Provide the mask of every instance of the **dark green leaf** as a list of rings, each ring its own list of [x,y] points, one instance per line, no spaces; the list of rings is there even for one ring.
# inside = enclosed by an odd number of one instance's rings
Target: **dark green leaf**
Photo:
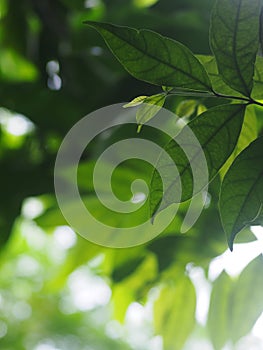
[[[208,74],[212,84],[214,91],[223,94],[233,96],[242,97],[243,95],[233,89],[225,83],[221,75],[219,74],[217,64],[215,59],[213,56],[201,55],[197,55],[198,58],[204,66]],[[253,81],[252,98],[257,99],[263,99],[263,58],[257,55],[256,59],[256,63],[254,67],[254,76]]]
[[[168,286],[163,289],[158,300],[156,302],[154,308],[154,317],[155,329],[157,333],[162,335],[164,344],[164,350],[181,350],[195,324],[195,318],[196,296],[194,287],[189,278],[185,276],[179,279],[175,285]]]
[[[211,46],[216,58],[219,70],[224,80],[229,86],[247,96],[250,96],[252,90],[253,84],[254,65],[258,49],[259,35],[259,22],[260,0],[236,0],[232,1],[226,0],[217,0],[215,7],[212,14],[211,23],[211,29],[210,34]]]
[[[261,8],[260,19],[260,40],[261,52],[263,52],[263,7]]]
[[[205,155],[210,180],[214,177],[232,153],[238,140],[244,117],[245,105],[241,104],[230,104],[215,107],[205,112],[196,118],[185,128],[178,134],[176,138],[168,143],[161,154],[157,163],[151,180],[150,193],[150,211],[152,215],[156,212],[163,197],[163,203],[159,211],[176,202],[182,202],[187,200],[197,193],[202,190],[205,185],[205,170],[202,165],[203,160],[202,156]],[[201,145],[197,147],[196,142],[189,133],[190,128]],[[195,168],[195,187],[194,185],[192,169]],[[177,166],[178,174],[174,174],[174,166]],[[159,174],[160,170],[165,176],[161,179]],[[169,160],[164,156],[167,152],[170,156]],[[182,194],[179,193],[180,183],[182,187]],[[186,157],[185,150],[191,155]]]
[[[235,160],[231,166],[224,179],[221,190],[220,199],[220,210],[223,226],[228,238],[230,249],[233,249],[233,242],[237,234],[245,227],[253,224],[260,214],[262,210],[263,196],[263,136],[250,144]]]
[[[162,86],[181,87],[194,90],[211,91],[211,84],[207,74],[202,65],[189,49],[180,43],[171,39],[164,37],[157,33],[147,30],[138,30],[131,28],[112,25],[111,24],[88,21],[86,23],[95,28],[101,34],[113,53],[129,73],[138,79],[157,85]]]

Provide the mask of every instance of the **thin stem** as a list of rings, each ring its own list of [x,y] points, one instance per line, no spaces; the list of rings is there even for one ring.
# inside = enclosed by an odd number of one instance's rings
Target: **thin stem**
[[[196,97],[217,97],[217,96],[208,92],[204,92],[186,91],[171,91],[173,92],[168,92],[167,95],[168,96],[174,95],[179,96]]]
[[[263,107],[263,103],[260,102],[253,99],[254,98],[249,98],[234,96],[221,94],[216,92],[213,89],[213,94],[217,97],[229,99],[239,100],[240,101],[244,101],[248,103],[249,104],[253,104]]]
[[[263,107],[263,103],[257,101],[250,97],[251,98],[246,97],[221,94],[222,93],[217,93],[216,91],[212,90],[212,93],[206,92],[189,91],[185,91],[181,90],[182,91],[178,91],[174,90],[176,91],[171,91],[167,93],[168,96],[171,95],[198,97],[215,97],[229,99],[235,100],[242,101],[246,102],[248,104],[252,104],[257,105]]]

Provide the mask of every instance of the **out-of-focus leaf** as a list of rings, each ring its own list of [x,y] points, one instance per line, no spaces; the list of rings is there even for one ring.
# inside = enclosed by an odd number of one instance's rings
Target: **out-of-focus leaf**
[[[94,28],[101,34],[113,53],[130,74],[139,79],[160,86],[170,86],[179,87],[196,90],[211,91],[211,84],[205,69],[188,48],[180,43],[168,38],[164,37],[157,33],[147,30],[138,30],[131,28],[112,25],[111,24],[88,21],[86,23]]]
[[[145,298],[149,290],[152,286],[157,276],[157,271],[158,271],[156,259],[153,254],[148,254],[142,262],[142,263],[138,265],[132,274],[127,275],[127,277],[120,282],[115,284],[113,288],[113,295],[112,297],[114,305],[114,317],[121,322],[125,321],[124,320],[127,309],[131,302]]]
[[[116,267],[112,273],[112,278],[115,284],[121,281],[126,278],[137,269],[144,259],[144,257],[142,256],[137,256],[132,259],[128,259],[128,260],[119,266]]]
[[[180,117],[189,117],[195,112],[197,105],[197,101],[195,100],[187,100],[180,102],[176,109],[176,115]]]
[[[235,343],[249,332],[261,314],[263,309],[262,291],[263,285],[263,273],[262,275],[263,262],[262,255],[255,259],[246,267],[237,280],[232,280],[224,271],[215,282],[213,288],[211,296],[208,320],[207,324],[211,340],[216,350],[221,350],[230,339]]]
[[[159,1],[160,0],[133,0],[134,5],[139,8],[143,8],[152,6],[153,5]]]
[[[220,208],[221,217],[224,229],[227,235],[230,249],[233,249],[233,243],[236,235],[245,227],[255,222],[261,214],[263,202],[263,179],[262,175],[263,171],[263,138],[261,137],[252,142],[247,148],[240,153],[231,166],[224,178],[222,185],[219,204]]]
[[[229,339],[228,318],[230,310],[229,309],[230,304],[229,303],[231,296],[233,282],[229,276],[224,272],[223,272],[215,282],[213,286],[210,302],[209,312],[207,324],[211,340],[215,349],[216,350],[221,350]]]
[[[192,283],[188,277],[184,276],[181,278],[177,279],[174,285],[169,285],[163,288],[159,297],[154,306],[154,319],[155,329],[157,333],[162,335],[164,344],[164,350],[181,350],[189,335],[193,329],[195,324],[195,316],[196,298],[195,289]]]
[[[0,80],[22,82],[32,81],[36,80],[38,76],[38,72],[35,66],[29,61],[24,58],[17,52],[11,49],[1,49],[0,62]]]
[[[232,299],[229,305],[228,313],[231,318],[228,323],[231,330],[230,334],[230,338],[235,342],[245,335],[250,331],[261,314],[263,310],[263,300],[262,296],[263,284],[263,260],[261,254],[260,256],[253,260],[244,270],[241,274],[232,292]]]

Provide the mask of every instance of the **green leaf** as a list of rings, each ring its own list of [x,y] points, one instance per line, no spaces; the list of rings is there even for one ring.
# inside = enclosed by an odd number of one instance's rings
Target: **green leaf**
[[[0,57],[0,79],[3,80],[13,82],[28,82],[35,81],[38,76],[38,72],[36,67],[31,62],[27,60],[17,52],[11,49],[2,49]]]
[[[260,31],[259,36],[260,34],[260,38],[261,54],[263,51],[263,7],[261,8],[260,17]]]
[[[180,117],[190,117],[195,111],[197,107],[197,101],[195,100],[187,100],[180,102],[176,109],[176,115]]]
[[[114,304],[114,316],[121,322],[125,321],[124,320],[127,309],[132,302],[141,298],[145,297],[157,277],[158,269],[157,262],[154,254],[148,254],[143,261],[132,274],[128,274],[120,283],[114,284],[113,291],[112,300]],[[131,253],[128,250],[124,253]]]
[[[263,196],[263,137],[260,137],[249,145],[234,161],[226,175],[222,184],[219,204],[222,223],[227,236],[230,249],[233,250],[233,242],[237,234],[245,227],[253,224],[260,214],[262,210]]]
[[[259,35],[259,22],[260,0],[236,0],[232,1],[226,0],[217,0],[216,4],[212,13],[210,35],[211,47],[215,55],[220,73],[225,81],[229,86],[247,96],[251,95],[253,84],[254,65],[258,49]]]
[[[252,97],[255,99],[263,99],[263,57],[257,56],[255,68],[254,79],[254,87],[252,91]]]
[[[228,320],[229,306],[229,301],[231,297],[232,286],[233,282],[229,276],[224,272],[223,272],[214,283],[214,284],[211,296],[207,325],[210,337],[215,350],[222,350],[229,338]]]
[[[148,96],[139,96],[135,98],[131,101],[123,106],[123,108],[126,108],[135,107],[143,103],[144,101],[147,97]]]
[[[88,21],[86,23],[96,29],[102,36],[113,53],[128,72],[136,78],[159,86],[181,87],[189,89],[205,91],[211,91],[211,84],[208,76],[202,65],[189,49],[180,43],[171,39],[164,37],[157,33],[147,30],[137,30],[132,28],[112,25],[111,24]]]
[[[153,5],[157,2],[159,1],[157,0],[133,0],[134,5],[140,8],[142,8],[149,7]]]
[[[224,271],[219,277],[214,284],[211,296],[207,326],[215,350],[221,350],[230,339],[235,343],[242,337],[249,333],[262,312],[263,308],[262,290],[263,288],[263,276],[262,272],[263,262],[261,255],[250,263],[241,273],[237,280],[232,280]]]
[[[241,97],[244,95],[236,91],[226,84],[219,73],[216,61],[213,56],[205,55],[198,55],[196,56],[204,66],[208,74],[212,84],[213,90],[219,93],[232,96]],[[257,55],[256,62],[254,68],[253,86],[252,93],[252,98],[257,99],[263,99],[263,58]]]
[[[184,202],[203,189],[205,185],[203,181],[205,168],[200,169],[200,164],[202,164],[202,155],[205,154],[209,176],[209,181],[213,178],[224,164],[231,154],[236,146],[244,118],[245,104],[229,104],[212,108],[202,114],[189,123],[175,138],[166,145],[157,162],[152,176],[150,190],[150,211],[152,215],[161,210],[176,202]],[[196,142],[189,133],[189,127],[201,145],[197,148]],[[192,168],[196,169],[195,179],[193,179]],[[177,166],[178,174],[174,174],[174,166]],[[166,175],[161,179],[159,174],[160,171]],[[181,183],[182,189],[182,193],[177,193]],[[191,156],[186,157],[185,148]],[[170,156],[170,159],[164,156],[167,152]],[[162,200],[163,199],[162,207],[158,209]],[[198,183],[194,187],[194,180]]]
[[[239,139],[234,151],[223,167],[220,172],[221,177],[223,178],[227,172],[234,160],[238,155],[242,151],[253,141],[257,138],[258,134],[257,129],[257,118],[255,112],[254,106],[251,105],[246,108],[246,110],[243,124]]]
[[[160,93],[146,98],[143,103],[138,109],[136,115],[137,124],[142,125],[144,124],[155,116],[163,106],[166,98],[166,94],[164,93]]]
[[[244,270],[239,277],[232,294],[232,299],[229,305],[229,312],[231,317],[230,321],[231,329],[230,337],[234,343],[250,331],[261,314],[263,310],[263,300],[262,296],[263,284],[263,275],[262,271],[263,267],[263,260],[261,254],[260,256],[252,261]]]
[[[204,66],[208,74],[212,84],[213,90],[219,93],[232,96],[242,97],[243,95],[233,89],[225,83],[221,75],[219,74],[217,65],[216,60],[214,56],[201,55],[197,55],[198,58]]]
[[[189,278],[184,276],[176,281],[175,285],[167,286],[162,290],[160,295],[154,306],[154,319],[155,329],[157,333],[162,335],[164,344],[164,350],[181,350],[189,335],[193,330],[195,323],[195,318],[196,296],[194,287]]]

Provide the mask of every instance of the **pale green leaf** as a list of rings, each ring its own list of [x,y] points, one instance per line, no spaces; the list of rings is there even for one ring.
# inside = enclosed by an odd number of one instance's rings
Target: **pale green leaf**
[[[192,331],[195,324],[195,318],[196,296],[194,287],[189,278],[187,276],[177,279],[175,285],[170,285],[163,288],[159,297],[154,306],[154,322],[156,333],[162,335],[164,344],[164,350],[181,350],[189,335]]]
[[[210,337],[215,350],[222,350],[229,338],[228,320],[229,312],[229,299],[230,301],[233,286],[233,282],[229,276],[224,272],[223,272],[214,283],[210,301],[209,311],[207,325]]]
[[[229,304],[229,328],[231,329],[230,338],[235,342],[248,333],[252,328],[263,311],[263,300],[262,296],[263,286],[263,260],[261,255],[251,262],[240,275],[232,293],[232,299]]]
[[[163,106],[166,98],[166,94],[162,93],[161,94],[157,94],[146,98],[145,99],[143,103],[138,109],[136,114],[136,118],[137,122],[140,126],[144,124],[155,116]]]
[[[123,106],[123,108],[135,107],[143,103],[144,101],[147,97],[148,96],[139,96],[135,98],[131,101]]]

